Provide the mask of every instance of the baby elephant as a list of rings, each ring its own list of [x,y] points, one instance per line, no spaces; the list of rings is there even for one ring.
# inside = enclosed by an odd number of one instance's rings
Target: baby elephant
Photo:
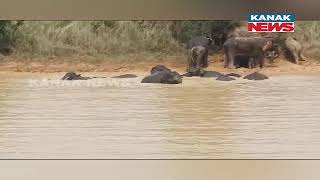
[[[168,68],[162,65],[158,65],[151,69],[151,75],[146,76],[141,82],[142,83],[153,83],[172,84],[178,84],[182,83],[182,76],[176,72],[174,71],[172,71]]]
[[[193,76],[201,76],[201,74],[203,70],[203,68],[207,68],[208,66],[208,49],[204,46],[196,46],[189,50],[188,51],[188,59],[186,71],[189,73],[193,74]]]
[[[285,41],[285,47],[287,55],[293,59],[293,62],[296,64],[300,63],[299,62],[299,60],[305,61],[306,59],[302,54],[302,49],[303,49],[301,44],[294,38],[290,37],[288,37]]]

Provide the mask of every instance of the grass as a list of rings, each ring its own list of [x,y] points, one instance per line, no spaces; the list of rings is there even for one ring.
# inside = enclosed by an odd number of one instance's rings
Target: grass
[[[118,55],[141,54],[151,54],[155,56],[161,56],[162,54],[171,55],[181,52],[181,45],[173,38],[167,22],[159,22],[155,23],[150,21],[116,21],[110,25],[96,25],[100,23],[96,21],[26,21],[16,30],[16,40],[15,44],[16,50],[16,54],[30,57],[45,56],[66,56],[74,54],[81,55],[99,56],[100,55]]]

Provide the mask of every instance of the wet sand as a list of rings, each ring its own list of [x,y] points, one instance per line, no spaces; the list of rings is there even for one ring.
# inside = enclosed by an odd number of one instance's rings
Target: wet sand
[[[162,64],[181,73],[185,73],[186,57],[182,56],[171,56],[173,57],[159,58],[149,58],[149,59],[137,57],[109,58],[109,59],[86,57],[72,57],[50,58],[37,58],[28,60],[9,57],[4,58],[0,62],[0,71],[15,72],[49,73],[73,71],[80,72],[105,72],[118,75],[119,74],[130,73],[145,74],[149,72],[152,67],[158,64]],[[233,69],[227,69],[223,68],[223,54],[219,54],[209,57],[209,65],[208,70],[212,70],[224,73],[237,73],[241,75],[245,75],[255,71],[258,71],[267,75],[277,75],[282,74],[295,75],[320,74],[320,60],[309,59],[308,61],[303,61],[298,65],[289,62],[283,57],[278,58],[273,64],[266,63],[266,67],[262,69],[249,69],[245,68]]]

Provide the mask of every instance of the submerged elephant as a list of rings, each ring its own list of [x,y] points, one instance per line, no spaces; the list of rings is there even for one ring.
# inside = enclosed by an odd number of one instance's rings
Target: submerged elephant
[[[216,80],[221,81],[230,81],[237,80],[233,77],[237,77],[237,78],[241,77],[241,75],[234,73],[230,73],[225,75],[219,72],[213,71],[205,71],[203,78],[204,77],[216,77]]]
[[[307,59],[303,56],[302,51],[303,49],[301,44],[294,38],[290,37],[287,37],[284,43],[286,52],[286,56],[287,54],[290,60],[291,58],[295,64],[298,64],[300,60],[303,61],[304,61]]]
[[[238,61],[237,58],[238,57],[244,58],[244,61],[247,61],[249,69],[250,68],[260,66],[260,69],[264,67],[265,56],[267,52],[273,49],[273,43],[271,38],[257,37],[232,37],[228,39],[227,39],[223,46],[225,57],[224,67],[227,68],[233,68],[240,65],[239,59]]]
[[[224,75],[222,73],[215,71],[204,71],[204,73],[202,77],[208,78],[213,77],[218,77]]]
[[[141,82],[142,83],[153,83],[172,84],[178,84],[182,83],[182,76],[178,73],[174,71],[172,71],[168,68],[162,65],[158,65],[151,69],[151,74],[145,77]]]
[[[135,78],[139,76],[132,74],[122,74],[124,75],[114,76],[111,78]]]
[[[243,79],[254,80],[262,80],[269,79],[269,77],[263,74],[257,72],[253,72],[255,73],[252,73],[248,75],[247,74],[244,78],[243,76]]]
[[[171,84],[178,84],[182,83],[182,78],[177,72],[173,71],[174,72],[156,72],[150,75],[145,77],[141,82],[142,83],[154,83]]]
[[[240,74],[234,73],[230,73],[228,74],[225,75],[227,76],[240,78],[242,76]]]
[[[222,75],[220,76],[215,80],[222,81],[232,81],[237,79],[234,78],[226,75]]]
[[[170,69],[163,65],[157,65],[153,67],[150,72],[152,74],[156,72],[171,72],[171,69]]]
[[[182,75],[183,76],[187,77],[198,76],[206,78],[216,77],[215,78],[220,76],[224,74],[221,73],[216,71],[209,71],[201,70],[203,71],[198,70],[193,72],[188,72]]]
[[[74,72],[69,72],[67,73],[63,76],[61,80],[84,80],[93,79],[90,77],[82,77],[81,74],[77,74]]]

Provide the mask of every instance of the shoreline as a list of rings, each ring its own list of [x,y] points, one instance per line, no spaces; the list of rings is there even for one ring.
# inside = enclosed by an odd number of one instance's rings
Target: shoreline
[[[137,57],[119,58],[111,58],[107,59],[103,58],[83,57],[70,57],[48,58],[38,58],[26,60],[12,57],[6,57],[0,60],[0,72],[3,73],[9,72],[22,73],[59,73],[71,71],[86,73],[97,73],[120,74],[132,73],[133,74],[148,74],[151,68],[158,64],[162,64],[181,74],[185,72],[186,60],[186,56],[174,56],[163,58],[164,57],[154,58],[141,58]],[[257,71],[265,74],[269,76],[276,75],[320,75],[320,61],[313,60],[303,61],[299,65],[291,63],[282,57],[276,59],[273,64],[266,64],[265,68],[249,69],[246,68],[230,69],[223,68],[223,54],[217,54],[213,56],[209,56],[209,66],[207,70],[217,71],[223,73],[237,73],[241,75],[245,75]]]

